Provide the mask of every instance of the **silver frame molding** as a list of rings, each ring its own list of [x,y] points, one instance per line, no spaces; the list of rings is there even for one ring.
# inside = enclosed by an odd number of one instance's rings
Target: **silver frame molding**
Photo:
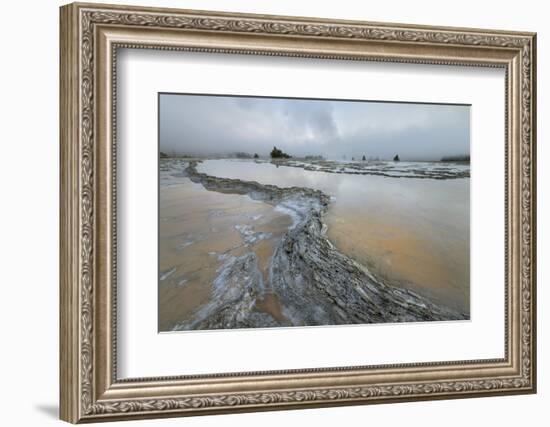
[[[60,136],[61,142],[60,269],[60,418],[71,423],[237,412],[530,393],[536,392],[536,127],[535,104],[536,37],[534,33],[346,21],[75,3],[60,8]],[[505,69],[506,128],[505,203],[505,338],[503,359],[259,372],[163,378],[116,379],[116,57],[118,48],[181,50],[234,54],[269,55],[351,60],[496,67]]]

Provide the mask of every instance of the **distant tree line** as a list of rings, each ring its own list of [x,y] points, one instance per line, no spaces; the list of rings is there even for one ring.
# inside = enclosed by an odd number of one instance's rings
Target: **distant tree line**
[[[367,159],[366,155],[362,155],[361,160],[362,161],[379,161],[380,159],[379,157],[375,157],[371,156]],[[357,159],[355,157],[351,157],[351,160],[354,161]],[[345,155],[341,158],[346,159],[346,157]],[[307,160],[307,157],[306,158]],[[395,161],[395,158],[394,159]]]
[[[237,152],[233,153],[233,156],[237,158],[244,159],[249,159],[253,158],[253,155],[249,153],[245,152]]]
[[[441,158],[441,161],[444,162],[470,162],[470,155],[457,155],[455,156],[445,156]]]
[[[168,154],[166,153],[161,151],[160,153],[159,151],[159,157],[162,158],[192,158],[193,156],[185,154],[177,154],[174,152],[170,153],[172,154]]]

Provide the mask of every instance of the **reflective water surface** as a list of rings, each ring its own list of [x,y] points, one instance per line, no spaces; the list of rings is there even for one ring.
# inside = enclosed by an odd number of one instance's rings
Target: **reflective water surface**
[[[308,170],[296,167],[279,166],[266,162],[227,160],[207,160],[199,165],[199,171],[215,176],[253,181],[285,187],[297,186],[318,189],[330,195],[332,200],[324,220],[328,226],[328,237],[343,252],[393,284],[405,287],[469,314],[470,232],[470,178],[440,180],[366,175],[351,175]],[[210,193],[208,197],[213,197],[221,203],[227,198],[233,200],[247,196],[223,195]],[[161,191],[161,217],[163,212]],[[195,188],[200,194],[206,191]],[[195,199],[193,203],[200,210]],[[212,201],[212,209],[217,204]]]

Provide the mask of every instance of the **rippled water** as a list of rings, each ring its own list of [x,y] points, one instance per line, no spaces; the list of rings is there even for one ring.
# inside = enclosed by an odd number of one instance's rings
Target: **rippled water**
[[[338,174],[250,161],[220,160],[207,160],[199,165],[199,171],[218,177],[233,178],[286,187],[297,186],[318,189],[330,195],[332,200],[324,220],[328,226],[328,237],[340,250],[366,266],[389,282],[412,289],[447,305],[469,313],[470,233],[470,178],[440,180],[382,176]],[[421,163],[422,168],[431,166]],[[407,167],[415,167],[410,162]]]

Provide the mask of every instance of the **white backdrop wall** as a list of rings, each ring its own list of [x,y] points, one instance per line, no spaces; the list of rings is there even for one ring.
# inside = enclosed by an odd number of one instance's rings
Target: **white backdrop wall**
[[[0,390],[3,411],[1,415],[2,425],[48,426],[62,424],[57,419],[58,385],[58,181],[59,172],[58,139],[58,8],[62,3],[55,0],[29,1],[2,4],[2,62],[0,84],[1,121],[0,126],[0,187],[2,204],[0,227],[0,323],[2,330],[2,351],[0,355]],[[543,118],[550,115],[550,94],[545,76],[550,74],[550,30],[545,19],[548,15],[543,1],[527,0],[521,2],[501,1],[480,2],[467,0],[452,3],[437,1],[388,1],[384,2],[279,0],[275,1],[219,0],[144,1],[132,0],[132,4],[303,16],[534,31],[538,31],[538,140],[539,171],[538,176],[539,202],[538,248],[539,252],[538,289],[539,311],[539,394],[533,395],[292,411],[273,412],[125,423],[124,426],[173,425],[201,426],[226,425],[252,426],[356,424],[426,426],[470,426],[488,422],[500,426],[525,425],[534,426],[543,425],[550,399],[550,378],[545,361],[549,361],[550,339],[545,335],[550,322],[548,306],[550,294],[545,286],[550,278],[550,267],[543,261],[550,256],[549,227],[550,205],[547,188],[550,180],[550,169],[542,167],[550,161],[550,151],[545,143],[550,131]]]

